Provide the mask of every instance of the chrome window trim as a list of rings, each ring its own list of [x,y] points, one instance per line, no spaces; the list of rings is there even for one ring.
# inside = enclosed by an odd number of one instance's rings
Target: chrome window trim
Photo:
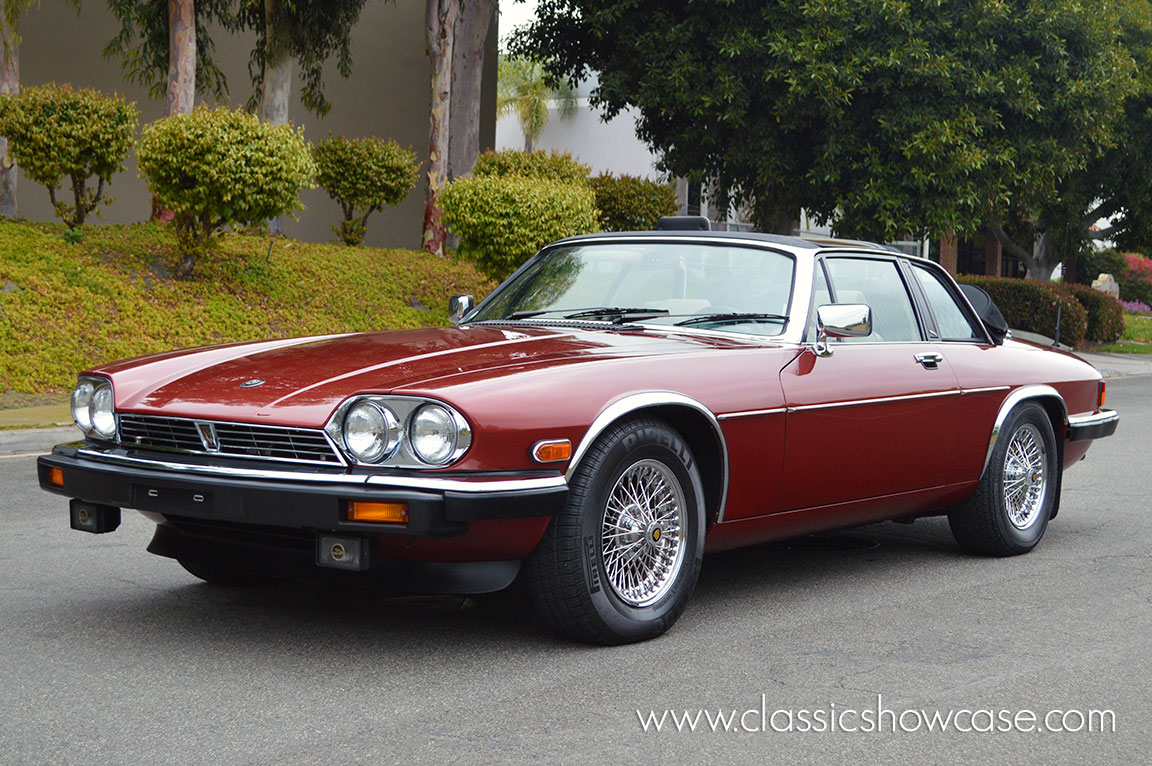
[[[557,489],[568,486],[565,477],[561,475],[509,479],[493,478],[452,479],[448,478],[413,476],[390,476],[370,474],[329,473],[243,468],[181,463],[109,453],[87,446],[76,449],[76,456],[89,459],[99,463],[168,471],[198,476],[354,485],[375,487],[471,493],[503,493],[519,491]]]
[[[610,425],[622,417],[638,410],[661,406],[686,406],[704,415],[710,424],[720,447],[721,457],[721,489],[716,524],[723,521],[729,485],[729,461],[727,444],[717,416],[701,402],[682,394],[668,391],[651,391],[631,394],[616,400],[603,409],[592,422],[574,452],[565,474],[565,480],[570,481],[575,470],[594,442]]]
[[[1063,414],[1063,422],[1068,424],[1067,404],[1058,392],[1052,386],[1041,384],[1034,384],[1020,387],[1010,393],[1002,403],[993,426],[980,476],[981,480],[987,470],[993,451],[997,443],[1002,427],[1010,412],[1015,406],[1026,400],[1044,398],[1054,398],[1060,403]]]

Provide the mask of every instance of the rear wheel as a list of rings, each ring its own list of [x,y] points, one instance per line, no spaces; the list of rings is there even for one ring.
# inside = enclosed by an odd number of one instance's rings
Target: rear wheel
[[[572,639],[597,644],[621,644],[655,637],[668,630],[684,610],[695,586],[701,564],[704,539],[704,502],[697,465],[687,444],[669,425],[657,419],[641,418],[615,425],[601,436],[572,476],[566,508],[553,520],[540,544],[524,565],[530,596],[541,615],[559,632]]]
[[[1037,545],[1043,535],[1055,504],[1060,469],[1052,425],[1045,410],[1037,403],[1026,403],[1014,409],[1005,421],[1001,437],[993,451],[986,472],[972,496],[949,513],[950,527],[960,547],[966,551],[985,555],[1006,556],[1028,552]]]

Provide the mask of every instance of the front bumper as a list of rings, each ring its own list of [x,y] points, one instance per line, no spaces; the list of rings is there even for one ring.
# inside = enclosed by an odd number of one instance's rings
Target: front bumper
[[[201,521],[350,534],[393,535],[440,538],[466,535],[470,522],[554,516],[563,507],[568,494],[563,475],[476,475],[449,477],[416,476],[402,473],[358,473],[347,471],[297,469],[265,470],[239,464],[170,461],[151,455],[132,454],[120,448],[100,448],[81,442],[56,446],[51,454],[38,458],[39,485],[47,491],[97,504],[126,508]],[[352,501],[408,503],[408,522],[404,524],[367,523],[347,521],[347,505]],[[52,469],[59,469],[62,485],[54,484],[50,478]]]

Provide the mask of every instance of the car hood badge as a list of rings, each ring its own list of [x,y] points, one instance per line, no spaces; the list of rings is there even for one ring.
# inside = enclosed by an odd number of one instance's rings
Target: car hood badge
[[[252,379],[244,382],[240,384],[240,388],[252,388],[260,386],[264,384],[266,380],[260,379]]]

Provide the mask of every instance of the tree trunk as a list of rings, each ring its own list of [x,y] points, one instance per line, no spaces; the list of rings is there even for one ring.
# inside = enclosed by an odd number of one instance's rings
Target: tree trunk
[[[473,171],[479,151],[480,111],[485,47],[495,8],[495,0],[464,0],[456,23],[453,50],[451,103],[450,108],[450,143],[448,155],[448,177],[450,181]]]
[[[194,0],[168,0],[169,46],[169,63],[165,109],[165,117],[183,114],[190,114],[194,108],[196,60],[195,15]],[[153,195],[151,219],[167,222],[172,220],[174,214],[159,204],[157,198]]]
[[[1004,250],[1020,259],[1026,269],[1025,279],[1040,281],[1049,281],[1055,268],[1059,262],[1059,257],[1055,252],[1051,235],[1046,232],[1037,232],[1031,250],[1024,248],[1012,239],[998,222],[987,218],[985,226],[1000,242]]]
[[[448,179],[448,156],[451,116],[453,43],[460,0],[427,0],[426,13],[426,42],[431,64],[431,95],[428,172],[422,242],[424,251],[441,256],[445,254],[445,231],[439,201],[440,193]]]
[[[275,19],[280,0],[263,0],[265,13],[266,51],[266,63],[264,71],[261,104],[261,117],[275,126],[288,123],[289,104],[291,89],[292,65],[291,52],[286,30],[276,25]],[[269,229],[276,234],[282,234],[284,230],[282,218],[278,217],[269,221]]]
[[[19,87],[19,48],[13,44],[15,29],[11,29],[0,14],[0,33],[3,45],[2,50],[6,53],[0,54],[0,94],[17,94]],[[11,218],[17,216],[17,171],[14,160],[8,156],[8,141],[0,136],[0,216]]]
[[[262,118],[275,125],[287,124],[291,85],[292,63],[289,42],[286,31],[274,23],[280,0],[264,0],[267,54],[264,74],[261,106]]]

